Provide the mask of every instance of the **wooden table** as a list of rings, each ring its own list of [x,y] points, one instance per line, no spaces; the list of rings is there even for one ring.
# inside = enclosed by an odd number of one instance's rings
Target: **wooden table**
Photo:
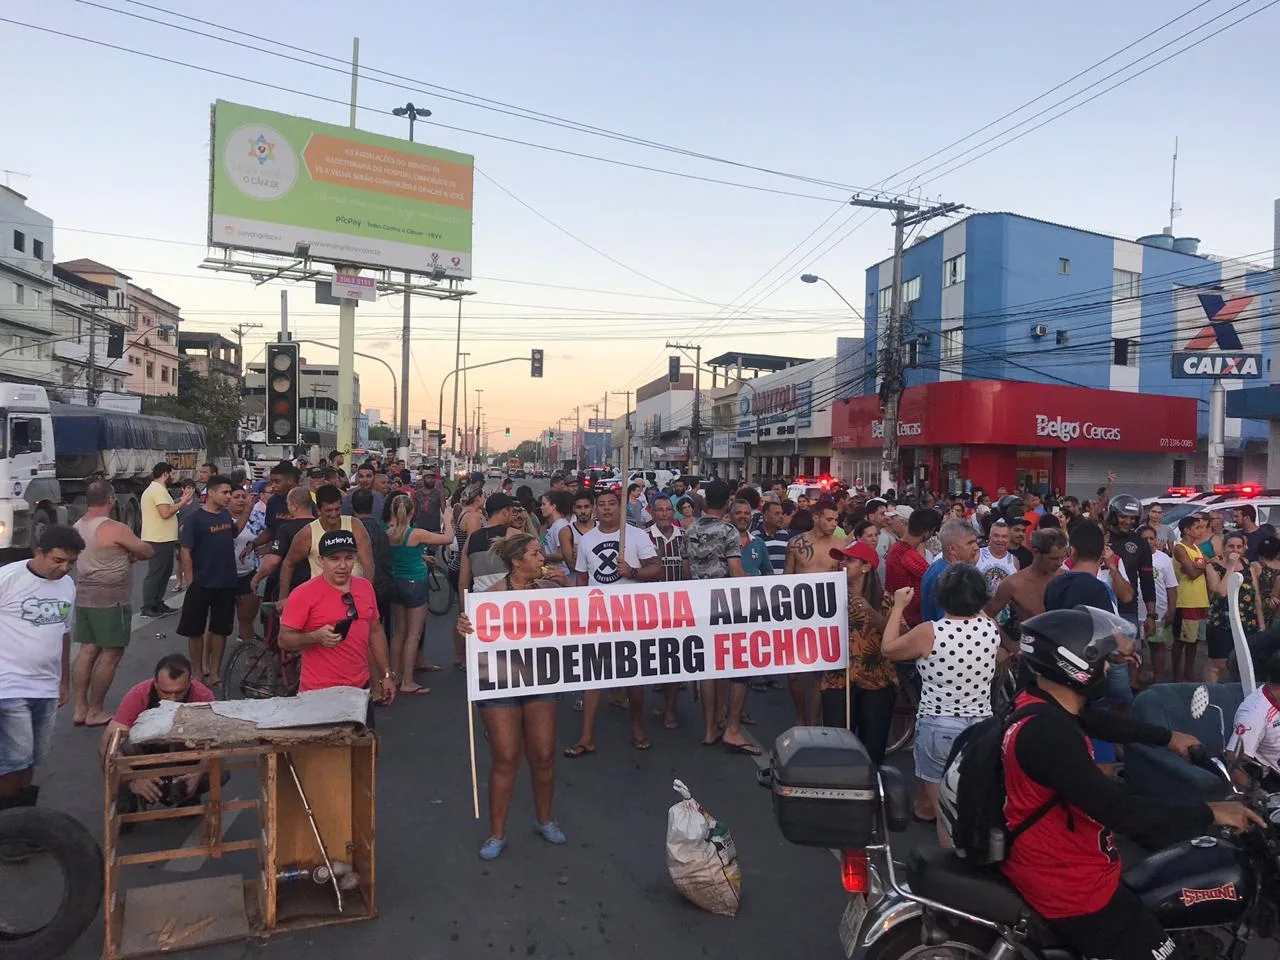
[[[370,919],[376,915],[375,870],[376,736],[354,724],[262,730],[250,722],[219,716],[206,704],[183,704],[165,749],[173,752],[123,755],[118,738],[110,744],[104,762],[105,942],[103,960],[119,960],[319,926]],[[194,774],[208,774],[210,789],[199,805],[120,813],[117,802],[121,785],[140,778]],[[240,851],[256,851],[257,870],[255,874],[234,873],[141,886],[128,884],[140,866],[197,857],[215,860]],[[202,840],[194,846],[129,853],[121,851],[120,826],[185,818],[203,818]],[[339,912],[334,887],[307,878],[279,883],[276,876],[287,867],[313,869],[325,863],[288,763],[291,758],[331,861],[351,864],[359,877],[359,887],[343,892],[343,910]],[[255,797],[232,801],[224,795],[223,772],[236,769],[255,773],[258,783]],[[223,841],[224,815],[239,811],[256,813],[257,825],[251,840]]]

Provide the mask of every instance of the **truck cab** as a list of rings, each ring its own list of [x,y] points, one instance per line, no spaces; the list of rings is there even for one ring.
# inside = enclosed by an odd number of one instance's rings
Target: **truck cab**
[[[46,525],[66,521],[65,509],[60,506],[60,491],[56,476],[52,422],[48,397],[44,387],[24,384],[0,384],[0,527],[0,549],[29,546],[38,540]]]

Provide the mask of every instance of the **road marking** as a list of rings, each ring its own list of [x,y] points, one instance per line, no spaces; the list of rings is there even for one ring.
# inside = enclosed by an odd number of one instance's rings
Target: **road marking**
[[[166,871],[181,873],[192,873],[201,869],[208,859],[207,857],[187,857],[171,861],[162,868]],[[197,821],[196,825],[181,846],[190,847],[198,846],[204,843],[204,817]],[[231,826],[244,810],[239,808],[226,813],[221,819],[222,825],[222,837],[224,840]]]

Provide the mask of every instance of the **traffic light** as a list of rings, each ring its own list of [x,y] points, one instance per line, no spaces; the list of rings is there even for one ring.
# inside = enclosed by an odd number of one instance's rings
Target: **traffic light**
[[[505,435],[508,439],[510,436],[511,432],[509,427],[508,427],[506,428],[505,429]]]
[[[678,384],[681,376],[681,360],[679,356],[669,357],[669,366],[668,381],[672,384]]]
[[[125,327],[120,324],[109,324],[106,350],[107,358],[118,359],[123,357],[125,345]]]
[[[554,443],[556,439],[554,430],[548,431],[548,442]]]
[[[267,343],[266,371],[267,442],[274,444],[297,444],[299,440],[299,403],[300,371],[299,344],[292,342]]]
[[[531,350],[531,377],[540,378],[543,376],[543,350],[535,348]]]

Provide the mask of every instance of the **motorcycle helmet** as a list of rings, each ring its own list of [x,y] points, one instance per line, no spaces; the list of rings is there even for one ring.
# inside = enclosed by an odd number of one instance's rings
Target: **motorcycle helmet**
[[[1022,498],[1016,495],[1007,495],[1000,498],[993,509],[996,519],[1002,519],[1008,522],[1025,515],[1026,511]]]
[[[1121,515],[1133,518],[1136,527],[1142,512],[1140,500],[1132,495],[1121,494],[1112,497],[1108,503],[1107,518],[1107,527],[1115,527]]]
[[[1109,611],[1078,604],[1075,608],[1049,611],[1032,617],[1021,623],[1021,659],[1034,674],[1083,693],[1091,700],[1105,695],[1107,690],[1106,665],[1108,657],[1120,650],[1129,650],[1136,636],[1136,630],[1132,624]]]

